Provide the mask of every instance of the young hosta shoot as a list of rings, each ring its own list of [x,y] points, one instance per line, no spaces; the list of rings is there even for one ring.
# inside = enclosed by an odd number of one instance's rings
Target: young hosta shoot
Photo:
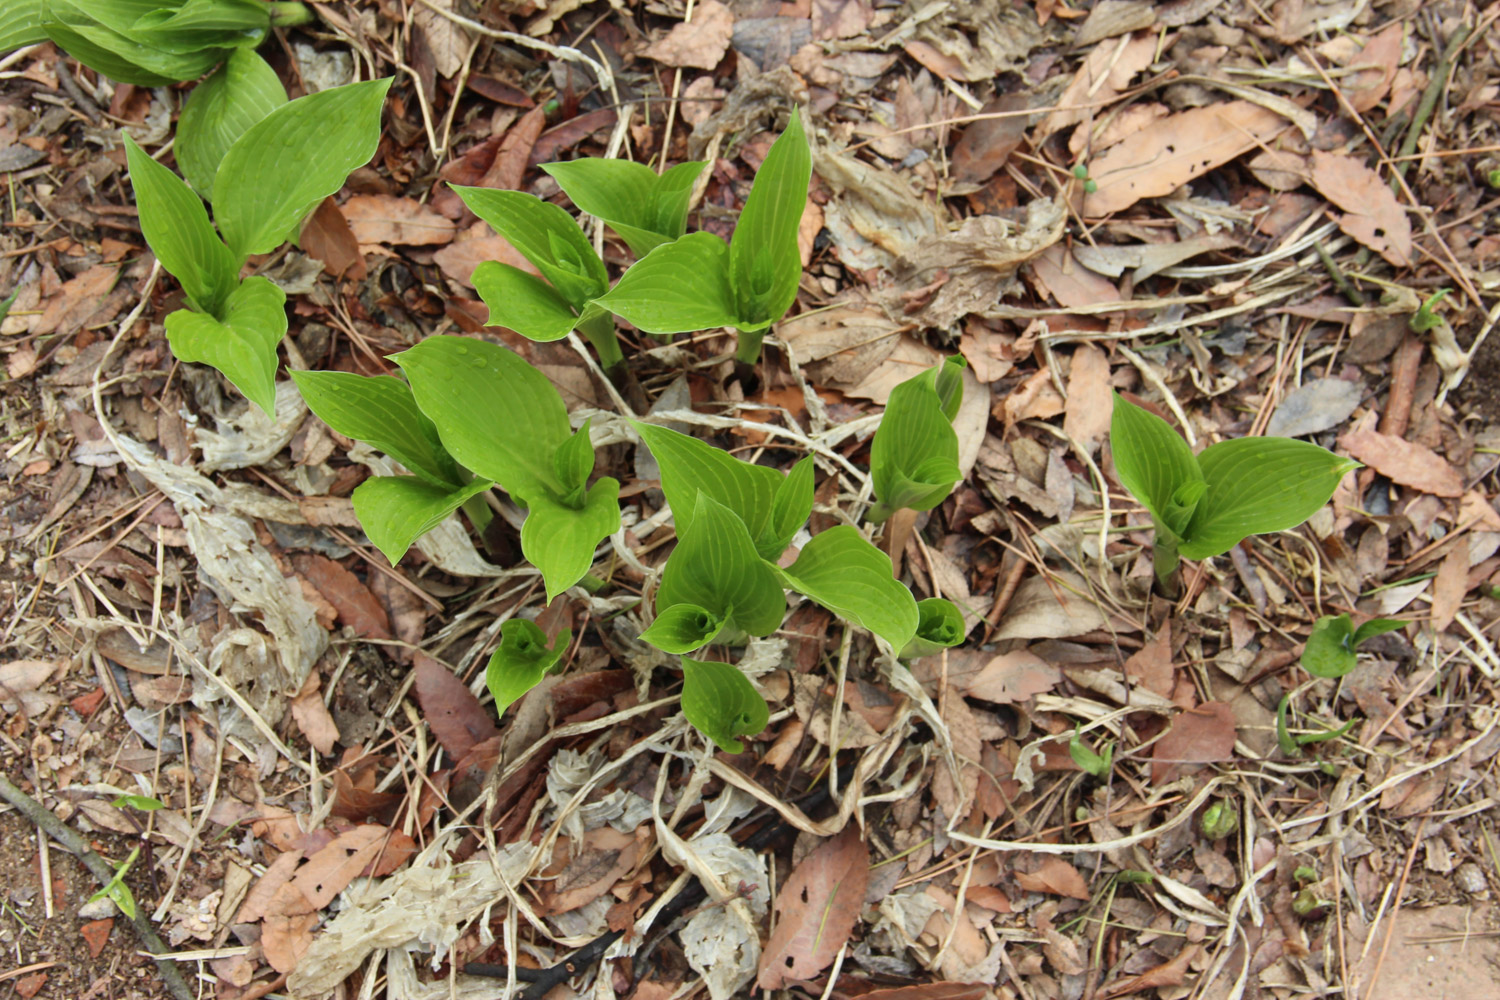
[[[1214,444],[1195,456],[1185,441],[1166,421],[1116,395],[1111,427],[1111,446],[1121,483],[1149,510],[1155,531],[1154,566],[1159,584],[1170,591],[1179,556],[1200,559],[1220,555],[1251,535],[1287,530],[1303,523],[1329,500],[1344,474],[1360,465],[1313,444],[1286,438],[1258,437],[1229,440]]]
[[[962,401],[963,358],[956,356],[899,384],[892,391],[871,447],[871,480],[876,501],[868,515],[870,522],[881,523],[901,507],[921,511],[932,509],[947,497],[961,476],[958,464],[958,440],[951,423]]]
[[[917,630],[919,615],[912,593],[895,579],[889,558],[850,526],[837,526],[812,538],[790,567],[783,570],[775,563],[810,515],[813,499],[812,463],[805,458],[786,475],[736,459],[702,441],[659,426],[635,425],[660,466],[663,491],[672,510],[681,542],[666,565],[657,601],[658,619],[643,636],[668,652],[688,652],[714,640],[727,641],[739,632],[763,636],[776,628],[785,609],[781,588],[788,587],[882,637],[896,650],[903,649]],[[777,592],[777,621],[771,622],[771,589]],[[752,628],[743,621],[753,609],[757,619]]]
[[[1337,729],[1326,729],[1315,732],[1295,735],[1290,732],[1287,721],[1291,698],[1290,692],[1283,696],[1278,705],[1276,713],[1276,726],[1278,745],[1286,757],[1297,757],[1301,755],[1301,746],[1343,738],[1358,722],[1358,718],[1352,719]]]
[[[1080,726],[1075,726],[1075,732],[1069,741],[1069,753],[1076,765],[1084,772],[1101,779],[1106,779],[1111,770],[1114,745],[1112,741],[1106,741],[1101,747],[1100,752],[1096,752],[1084,742]]]
[[[190,307],[168,314],[165,324],[171,348],[180,361],[206,363],[218,369],[253,402],[272,415],[275,407],[276,348],[287,328],[283,291],[263,277],[238,278],[247,257],[275,250],[322,199],[340,189],[350,171],[370,160],[380,137],[380,111],[390,78],[321,91],[277,107],[248,128],[226,149],[211,181],[216,232],[202,201],[182,180],[126,138],[127,159],[143,234],[163,267],[181,283]]]
[[[934,654],[944,649],[955,647],[964,641],[966,631],[963,613],[951,602],[941,598],[930,598],[917,602],[918,620],[916,633],[900,652],[899,659],[910,660]]]
[[[174,150],[179,168],[193,189],[205,199],[212,199],[214,182],[221,163],[231,147],[248,130],[271,113],[288,103],[285,90],[273,69],[251,48],[233,50],[226,62],[195,87],[189,95],[179,119]]]
[[[793,111],[786,130],[773,144],[757,173],[730,243],[711,233],[697,232],[657,247],[627,270],[612,290],[595,302],[649,334],[664,335],[735,326],[741,333],[736,357],[747,364],[757,361],[765,330],[788,310],[794,301],[802,271],[797,235],[811,177],[811,154],[799,111]]]
[[[571,161],[542,164],[540,168],[551,176],[579,209],[603,221],[619,234],[639,259],[663,243],[672,242],[684,234],[691,193],[696,179],[707,164],[703,162],[686,162],[671,168],[659,175],[647,166],[627,160],[588,157]]]
[[[563,628],[550,645],[544,632],[533,622],[522,619],[511,619],[501,624],[501,641],[488,662],[486,673],[486,684],[495,701],[497,715],[502,715],[508,707],[537,685],[546,674],[557,667],[571,640],[571,631]]]
[[[407,377],[416,405],[432,423],[447,454],[475,475],[498,485],[529,510],[521,531],[522,555],[542,572],[549,602],[588,573],[598,543],[619,528],[618,481],[605,476],[586,486],[594,465],[587,427],[573,432],[562,396],[545,376],[506,347],[457,336],[428,337],[409,350],[393,356]]]
[[[1346,675],[1354,670],[1357,664],[1357,648],[1363,642],[1378,635],[1402,628],[1407,622],[1395,619],[1377,618],[1366,621],[1355,630],[1349,614],[1321,617],[1315,624],[1301,656],[1301,665],[1312,676],[1335,679]]]
[[[745,750],[739,736],[753,736],[763,731],[769,722],[769,707],[747,676],[733,664],[711,661],[701,661],[684,656],[681,660],[684,673],[681,707],[688,722],[705,734],[723,751],[738,754]]]

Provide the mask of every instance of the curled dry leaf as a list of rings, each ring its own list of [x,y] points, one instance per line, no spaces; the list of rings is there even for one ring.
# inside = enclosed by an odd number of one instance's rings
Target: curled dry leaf
[[[848,939],[863,905],[869,873],[869,854],[856,825],[851,823],[838,835],[824,842],[795,868],[775,900],[776,924],[762,957],[757,982],[763,989],[779,989],[790,980],[806,980],[825,969]]]
[[[1441,497],[1460,497],[1463,492],[1463,480],[1450,463],[1427,447],[1408,441],[1403,438],[1366,429],[1346,433],[1339,438],[1339,445],[1350,455],[1401,485]]]
[[[1017,589],[996,632],[991,638],[995,641],[1020,638],[1065,638],[1084,634],[1105,625],[1106,619],[1096,602],[1089,597],[1089,586],[1080,576],[1067,572],[1056,572],[1049,577],[1033,576],[1023,581]]]
[[[356,635],[365,638],[390,639],[391,635],[387,615],[380,603],[360,579],[342,565],[324,556],[312,554],[296,556],[293,560],[298,572],[311,584],[318,595],[335,609],[338,621],[354,629]]]
[[[357,240],[338,204],[330,197],[324,200],[302,226],[300,246],[312,258],[322,261],[327,272],[338,279],[347,275],[352,280],[361,282],[367,275],[367,268]]]
[[[1410,222],[1404,209],[1389,186],[1373,169],[1351,156],[1314,150],[1311,156],[1310,184],[1345,213],[1340,218],[1340,226],[1347,234],[1378,253],[1394,266],[1408,266],[1411,262],[1412,239]]]
[[[1113,407],[1113,397],[1110,391],[1108,359],[1100,349],[1087,343],[1075,349],[1072,357],[1064,419],[1064,431],[1087,450],[1093,451],[1109,428]]]
[[[1222,702],[1209,702],[1185,711],[1174,719],[1167,733],[1154,744],[1152,778],[1154,783],[1161,784],[1171,780],[1179,774],[1192,769],[1193,765],[1228,760],[1233,756],[1236,733],[1234,716],[1230,705]]]

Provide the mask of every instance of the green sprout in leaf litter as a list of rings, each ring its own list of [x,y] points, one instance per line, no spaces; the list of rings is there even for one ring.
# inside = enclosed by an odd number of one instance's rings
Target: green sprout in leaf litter
[[[1292,694],[1288,693],[1279,701],[1276,713],[1276,729],[1278,745],[1285,757],[1300,757],[1302,746],[1341,738],[1347,734],[1359,720],[1352,719],[1340,728],[1302,734],[1291,734],[1287,720]]]
[[[134,920],[137,912],[136,903],[129,886],[125,884],[124,878],[139,856],[141,848],[138,846],[133,848],[125,860],[115,868],[113,876],[103,887],[91,896],[88,902],[92,903],[105,898],[110,899],[128,919]]]
[[[143,795],[127,793],[118,797],[111,802],[112,806],[118,809],[128,807],[145,812],[155,811],[164,808],[164,803],[153,797]]]
[[[943,502],[960,479],[958,438],[951,424],[962,401],[962,371],[966,363],[956,355],[937,366],[897,385],[892,391],[871,446],[871,482],[876,500],[867,517],[873,523],[885,522],[897,509],[929,510]]]
[[[556,669],[571,640],[571,631],[563,628],[550,644],[541,628],[533,622],[522,619],[510,619],[501,624],[501,641],[488,662],[486,673],[486,684],[495,701],[497,715],[503,715],[505,710],[538,684],[547,673]]]
[[[689,723],[710,738],[723,751],[738,754],[745,749],[739,737],[753,736],[763,731],[769,722],[769,707],[748,677],[736,665],[714,661],[702,661],[684,656],[681,660],[684,676],[681,704],[682,710]]]
[[[1415,333],[1426,333],[1436,328],[1444,322],[1443,318],[1437,314],[1435,310],[1438,303],[1450,293],[1451,289],[1443,288],[1426,299],[1408,321],[1409,328]]]
[[[1098,187],[1097,182],[1089,178],[1089,172],[1087,166],[1083,164],[1077,164],[1072,169],[1072,176],[1076,179],[1083,182],[1083,190],[1087,193],[1091,194],[1097,191]]]
[[[1227,837],[1237,829],[1239,824],[1238,813],[1233,803],[1222,800],[1214,802],[1201,814],[1200,827],[1205,836],[1212,840],[1218,840]]]
[[[727,327],[738,328],[740,336],[736,359],[749,365],[758,360],[765,330],[784,315],[795,299],[802,272],[797,236],[808,193],[811,174],[811,154],[799,111],[794,110],[785,131],[773,144],[756,175],[730,243],[709,232],[692,233],[660,245],[630,267],[611,290],[593,301],[648,334],[667,335]]]
[[[1223,554],[1249,536],[1287,530],[1303,523],[1329,500],[1345,473],[1361,466],[1313,444],[1287,438],[1259,437],[1226,440],[1210,446],[1197,455],[1165,420],[1116,395],[1109,439],[1121,484],[1149,511],[1155,535],[1153,557],[1156,579],[1166,593],[1175,592],[1175,575],[1180,557],[1201,559]]]
[[[900,652],[899,657],[904,661],[934,654],[962,643],[966,635],[966,625],[963,614],[953,602],[940,598],[929,598],[917,602],[918,622],[916,633]]]
[[[275,108],[253,123],[227,145],[211,176],[213,224],[201,198],[170,170],[150,157],[126,136],[126,154],[142,232],[161,265],[181,283],[189,307],[168,314],[165,323],[169,344],[179,361],[207,363],[223,373],[243,394],[270,416],[275,414],[277,347],[287,329],[284,292],[263,276],[239,277],[248,256],[274,251],[321,200],[339,189],[350,172],[370,160],[380,136],[380,111],[390,78],[320,91]],[[207,153],[196,169],[209,170],[213,157]]]
[[[1111,772],[1114,745],[1112,741],[1106,741],[1102,746],[1100,751],[1096,752],[1085,743],[1082,737],[1081,726],[1075,726],[1075,732],[1071,738],[1068,747],[1071,758],[1082,771],[1100,779],[1106,779]]]
[[[1322,617],[1315,624],[1301,656],[1301,665],[1312,676],[1324,678],[1340,678],[1353,671],[1357,664],[1357,650],[1360,644],[1378,635],[1399,629],[1406,625],[1407,621],[1387,618],[1374,618],[1354,628],[1349,613]]]

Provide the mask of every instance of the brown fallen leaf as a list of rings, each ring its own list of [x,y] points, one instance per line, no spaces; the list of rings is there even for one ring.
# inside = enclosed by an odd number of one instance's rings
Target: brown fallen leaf
[[[330,754],[341,735],[320,693],[320,681],[317,670],[309,671],[307,680],[292,702],[291,709],[293,718],[311,746],[321,755]]]
[[[119,275],[119,266],[96,265],[64,283],[56,295],[48,299],[42,315],[31,328],[31,333],[38,335],[58,333],[65,334],[73,332],[86,324],[92,316],[102,308]]]
[[[1389,186],[1377,172],[1352,156],[1314,150],[1311,155],[1310,183],[1321,194],[1344,212],[1339,221],[1340,226],[1347,234],[1378,253],[1393,265],[1407,267],[1411,262],[1412,243],[1411,226],[1405,210]]]
[[[1065,896],[1086,900],[1090,897],[1086,882],[1074,865],[1055,855],[1046,855],[1037,869],[1031,872],[1015,871],[1013,876],[1022,888],[1032,891]]]
[[[997,400],[992,408],[995,416],[1005,424],[1007,431],[1021,420],[1030,419],[1044,420],[1065,412],[1066,401],[1053,384],[1050,371],[1045,368],[1040,368],[1002,399]]]
[[[336,278],[348,277],[354,281],[362,281],[367,275],[367,268],[357,240],[340,208],[333,198],[325,198],[303,225],[300,236],[301,247],[310,256],[323,262],[325,270]]]
[[[313,853],[294,875],[289,884],[300,892],[314,910],[322,909],[330,903],[372,862],[380,855],[382,847],[391,832],[384,826],[369,824],[356,827],[335,837],[330,843]]]
[[[114,922],[113,918],[107,918],[88,922],[80,926],[79,930],[90,952],[91,958],[98,959],[109,938]]]
[[[1120,982],[1112,987],[1108,987],[1104,995],[1106,1000],[1154,988],[1180,986],[1184,982],[1190,963],[1201,950],[1201,945],[1190,943],[1183,946],[1176,956],[1164,963],[1153,967],[1138,975]]]
[[[489,713],[468,688],[445,666],[425,654],[417,653],[415,657],[415,689],[425,719],[444,749],[454,761],[462,760],[475,745],[498,735],[498,730]]]
[[[775,928],[763,952],[757,982],[763,989],[779,989],[790,980],[808,980],[827,967],[841,947],[846,943],[863,906],[869,871],[868,851],[856,825],[851,823],[839,834],[820,845],[794,869],[776,899]]]
[[[641,837],[623,833],[607,825],[585,833],[575,853],[542,893],[546,913],[557,914],[577,909],[598,898],[608,891],[635,866],[644,845]],[[648,828],[643,826],[639,832],[648,835]]]
[[[1352,107],[1361,114],[1371,110],[1387,95],[1398,70],[1401,59],[1406,24],[1398,19],[1389,23],[1366,42],[1362,50],[1352,60],[1353,64],[1372,67],[1350,75],[1343,81],[1341,89]]]
[[[693,7],[691,20],[677,24],[662,37],[646,46],[641,54],[666,66],[710,70],[718,66],[728,49],[732,38],[735,18],[730,8],[717,0],[702,0]]]
[[[1156,39],[1150,34],[1130,39],[1122,49],[1118,44],[1096,46],[1080,66],[1072,80],[1056,101],[1059,110],[1051,112],[1039,127],[1037,142],[1064,128],[1091,120],[1096,109],[1079,106],[1108,100],[1125,90],[1134,76],[1148,66],[1155,56]],[[1076,132],[1070,145],[1075,154],[1081,152],[1089,143],[1089,128],[1082,128]],[[1095,146],[1096,152],[1103,147]]]
[[[1095,217],[1124,210],[1143,198],[1166,196],[1177,188],[1269,140],[1287,125],[1282,116],[1250,102],[1237,100],[1176,113],[1130,135],[1089,164],[1090,175],[1098,189],[1084,197],[1084,214]]]
[[[952,174],[956,181],[969,183],[982,183],[999,171],[1024,139],[1028,123],[1027,115],[1016,114],[1005,117],[981,119],[966,127],[956,143],[951,156]],[[1023,111],[1029,106],[1029,98],[1024,93],[1010,93],[993,99],[980,109],[980,115]]]
[[[1175,717],[1166,733],[1153,746],[1152,783],[1161,784],[1171,780],[1179,774],[1194,769],[1193,765],[1228,760],[1233,756],[1236,733],[1234,717],[1230,705],[1222,702],[1206,702]]]
[[[377,194],[352,196],[342,207],[342,213],[358,243],[362,245],[380,244],[421,246],[442,245],[452,242],[456,231],[455,223],[414,199]]]
[[[982,983],[939,982],[917,985],[874,990],[860,995],[860,1000],[982,1000],[991,993],[990,988]]]
[[[312,584],[317,593],[335,609],[338,621],[354,629],[355,634],[363,638],[391,639],[389,623],[384,608],[360,579],[340,564],[324,556],[312,554],[294,556],[293,563],[299,574]]]
[[[1468,588],[1469,548],[1460,538],[1459,543],[1453,546],[1440,564],[1432,588],[1431,624],[1434,632],[1441,632],[1447,629],[1458,612]]]
[[[506,131],[489,167],[476,183],[481,187],[514,190],[520,190],[533,149],[546,125],[545,108],[537,107],[531,109]]]
[[[1147,690],[1167,698],[1171,697],[1175,680],[1172,663],[1170,618],[1163,622],[1160,632],[1126,660],[1124,670],[1126,677],[1134,681]]]
[[[1000,704],[1009,704],[1027,700],[1039,694],[1048,692],[1060,682],[1061,674],[1058,669],[1027,650],[1020,649],[994,657],[971,679],[964,691],[966,696]]]
[[[1075,349],[1072,357],[1064,419],[1064,431],[1086,449],[1092,452],[1108,430],[1111,422],[1113,398],[1109,381],[1110,375],[1108,361],[1104,353],[1094,345],[1084,344]]]
[[[539,277],[539,271],[506,240],[495,233],[486,223],[477,222],[459,238],[434,253],[433,260],[448,277],[462,285],[472,288],[472,272],[482,261],[495,260],[515,267]]]
[[[1339,439],[1339,446],[1350,455],[1398,484],[1441,497],[1460,497],[1463,492],[1463,480],[1455,469],[1445,459],[1425,446],[1373,430],[1358,430],[1344,434]]]
[[[1052,580],[1038,575],[1024,580],[1016,590],[991,641],[1020,638],[1037,639],[1066,638],[1083,634],[1104,626],[1107,620],[1096,602],[1090,599],[1088,586],[1082,578],[1070,572],[1055,572]]]

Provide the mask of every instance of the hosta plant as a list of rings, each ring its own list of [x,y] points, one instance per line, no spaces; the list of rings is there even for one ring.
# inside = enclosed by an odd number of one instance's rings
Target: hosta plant
[[[1355,628],[1348,613],[1319,618],[1313,628],[1300,659],[1302,666],[1311,676],[1334,679],[1342,677],[1353,671],[1357,664],[1357,648],[1364,642],[1379,635],[1402,628],[1408,623],[1399,619],[1375,618],[1367,621]]]
[[[681,660],[684,677],[681,699],[682,710],[689,723],[709,737],[720,749],[730,753],[741,753],[745,749],[739,737],[753,736],[764,730],[769,721],[769,707],[748,677],[736,665],[715,661],[705,661],[683,656]]]
[[[795,299],[802,272],[797,236],[811,177],[811,154],[799,112],[794,111],[785,132],[774,142],[757,173],[730,243],[709,232],[693,233],[660,245],[628,269],[608,293],[597,296],[594,302],[649,334],[666,335],[725,327],[739,329],[738,360],[752,364],[758,359],[765,330],[788,310]]]
[[[1249,536],[1287,530],[1303,523],[1329,500],[1344,474],[1360,465],[1310,443],[1279,437],[1239,438],[1211,445],[1196,456],[1186,442],[1165,420],[1116,395],[1109,438],[1120,482],[1150,513],[1154,530],[1153,560],[1156,578],[1165,591],[1171,592],[1179,557],[1198,559],[1221,555]]]
[[[867,519],[878,524],[902,507],[924,512],[944,501],[960,478],[958,439],[951,423],[962,401],[962,357],[956,356],[897,385],[892,391],[871,446],[871,480],[876,501]]]
[[[558,667],[571,639],[571,631],[563,628],[550,643],[545,633],[534,622],[522,619],[511,619],[501,624],[501,641],[488,662],[486,672],[486,685],[494,699],[497,714],[503,714],[505,710],[539,683],[546,674]]]
[[[188,305],[167,315],[166,328],[172,351],[181,361],[207,363],[222,372],[243,394],[269,414],[274,412],[277,347],[287,328],[284,292],[264,276],[239,277],[249,255],[269,253],[293,236],[299,224],[321,200],[339,189],[351,171],[371,159],[379,139],[381,108],[390,78],[320,91],[275,108],[246,129],[227,146],[208,179],[210,157],[193,168],[212,192],[213,223],[201,198],[183,180],[126,138],[128,164],[143,234],[162,266],[180,282]]]
[[[918,620],[916,632],[900,652],[900,659],[909,660],[934,654],[963,643],[967,630],[963,614],[952,602],[942,598],[929,598],[917,602]]]
[[[337,432],[365,441],[404,464],[412,475],[373,478],[358,486],[352,497],[356,513],[370,538],[394,564],[415,539],[463,506],[481,528],[487,516],[480,493],[496,484],[527,510],[521,531],[522,553],[542,574],[549,601],[585,576],[599,542],[619,528],[618,481],[604,476],[589,486],[595,458],[587,424],[574,432],[561,396],[547,378],[515,353],[499,345],[462,337],[437,335],[394,357],[407,381],[388,376],[367,377],[334,372],[293,372],[294,379],[311,409]]]

